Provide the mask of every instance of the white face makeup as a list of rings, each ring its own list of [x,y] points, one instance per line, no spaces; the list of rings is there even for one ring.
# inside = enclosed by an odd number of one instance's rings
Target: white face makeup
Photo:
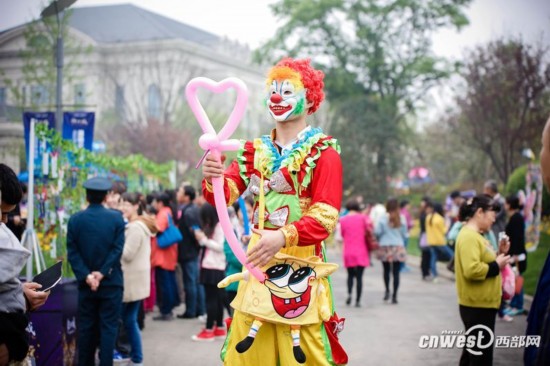
[[[267,105],[269,112],[274,120],[280,122],[288,120],[291,116],[300,114],[304,111],[305,95],[305,90],[303,89],[297,92],[294,84],[287,79],[283,80],[273,80],[273,81],[269,89],[269,93],[267,97]]]

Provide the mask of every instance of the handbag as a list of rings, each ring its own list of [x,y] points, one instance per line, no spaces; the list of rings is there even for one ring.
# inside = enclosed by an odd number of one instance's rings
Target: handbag
[[[518,274],[516,274],[515,281],[515,295],[520,295],[523,288],[524,282],[524,278],[522,275]]]
[[[510,265],[508,264],[502,268],[501,272],[502,280],[502,292],[504,300],[510,300],[516,293],[515,285],[516,279],[513,271]]]
[[[371,253],[377,251],[380,247],[376,237],[371,222],[366,220],[365,241],[366,242],[369,253]]]
[[[173,223],[171,215],[168,215],[168,226],[166,230],[161,233],[157,234],[157,244],[161,249],[165,249],[181,241],[183,237],[180,230]]]
[[[369,230],[366,235],[367,235],[367,245],[369,252],[372,252],[376,251],[380,249],[380,247],[375,235]]]
[[[419,240],[419,247],[422,248],[428,248],[429,246],[427,242],[427,237],[426,233],[422,233]]]

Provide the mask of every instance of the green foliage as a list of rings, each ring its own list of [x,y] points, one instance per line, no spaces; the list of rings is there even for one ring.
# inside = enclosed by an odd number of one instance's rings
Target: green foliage
[[[155,179],[162,184],[168,184],[169,180],[168,176],[173,168],[172,163],[159,164],[146,159],[139,154],[120,157],[94,153],[83,148],[79,148],[70,141],[63,139],[59,133],[52,129],[48,129],[46,125],[37,125],[36,130],[37,137],[44,139],[51,144],[52,148],[63,153],[62,155],[71,154],[75,162],[80,166],[87,166],[92,165],[120,175],[126,177],[133,175],[141,175]]]
[[[149,190],[158,188],[160,184],[169,185],[169,175],[173,167],[173,163],[158,164],[146,159],[140,155],[131,155],[124,157],[119,157],[97,154],[75,146],[71,141],[64,140],[59,133],[43,124],[38,124],[36,128],[36,135],[38,139],[42,139],[49,143],[54,151],[59,152],[58,159],[58,167],[60,171],[61,190],[57,179],[35,179],[35,191],[41,193],[47,192],[39,196],[45,198],[41,215],[39,205],[35,205],[35,228],[42,252],[56,253],[52,256],[44,255],[47,267],[58,260],[63,260],[65,264],[64,270],[65,276],[70,276],[70,269],[66,262],[67,256],[65,243],[66,231],[66,223],[57,212],[63,212],[67,215],[71,215],[81,210],[85,205],[85,191],[81,184],[96,170],[103,170],[117,175],[127,182],[129,191],[139,190],[146,194]]]
[[[424,97],[426,91],[440,80],[448,76],[453,67],[445,61],[434,56],[431,51],[431,34],[443,27],[462,27],[468,23],[463,9],[471,0],[305,0],[299,1],[281,0],[272,5],[273,14],[283,21],[283,26],[278,29],[276,35],[255,53],[256,59],[263,62],[272,60],[284,55],[307,57],[315,56],[325,74],[325,89],[336,119],[332,125],[338,133],[333,134],[343,143],[342,156],[345,174],[345,190],[350,194],[361,194],[374,199],[383,199],[387,194],[387,178],[403,168],[402,155],[406,152],[407,134],[413,133],[403,118],[415,110],[419,100]]]
[[[524,277],[524,289],[526,294],[533,295],[535,294],[536,287],[543,267],[550,250],[550,236],[548,232],[541,232],[541,235],[538,247],[537,247],[536,251],[528,253],[527,258],[527,269],[523,275]]]
[[[419,240],[418,236],[410,236],[409,239],[407,247],[407,253],[411,255],[417,256],[421,256],[421,251],[418,244]]]
[[[479,150],[469,147],[449,125],[448,121],[444,118],[424,127],[423,133],[418,135],[413,139],[412,144],[418,156],[419,163],[424,166],[429,167],[431,176],[437,184],[445,185],[449,190],[447,193],[455,189],[463,190],[473,188],[481,184],[486,180],[494,177],[494,171],[490,169],[490,165],[486,158]]]

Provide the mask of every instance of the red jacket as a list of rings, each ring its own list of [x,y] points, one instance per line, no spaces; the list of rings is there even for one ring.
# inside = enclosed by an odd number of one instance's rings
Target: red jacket
[[[176,244],[164,249],[162,249],[158,246],[156,236],[151,241],[152,246],[151,251],[151,267],[159,267],[166,270],[174,271],[176,267],[178,255],[178,245]],[[156,214],[156,223],[160,233],[164,231],[168,228],[168,214],[171,218],[172,213],[170,208],[164,207]]]

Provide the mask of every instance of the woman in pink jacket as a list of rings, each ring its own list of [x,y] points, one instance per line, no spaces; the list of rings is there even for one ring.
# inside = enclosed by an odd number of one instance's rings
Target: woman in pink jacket
[[[356,293],[356,307],[360,307],[360,301],[362,290],[362,280],[364,269],[370,265],[368,245],[367,238],[372,236],[373,227],[369,217],[360,213],[360,205],[357,200],[353,199],[346,204],[346,209],[348,210],[348,214],[340,219],[340,229],[343,242],[343,253],[344,265],[347,269],[348,273],[348,297],[346,301],[347,306],[351,304],[354,279],[357,284]]]

